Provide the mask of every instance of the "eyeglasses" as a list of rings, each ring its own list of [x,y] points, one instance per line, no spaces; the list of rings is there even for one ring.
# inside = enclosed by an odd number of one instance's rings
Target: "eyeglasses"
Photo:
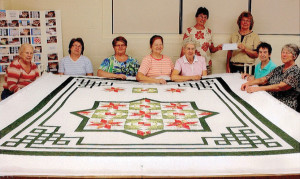
[[[83,47],[80,45],[73,45],[71,46],[77,48],[81,49]]]
[[[125,47],[127,45],[123,44],[120,44],[122,45],[115,45],[115,47],[120,47],[118,48],[122,47]]]

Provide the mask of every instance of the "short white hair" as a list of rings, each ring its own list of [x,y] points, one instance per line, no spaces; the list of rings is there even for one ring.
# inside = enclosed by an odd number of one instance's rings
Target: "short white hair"
[[[19,54],[21,54],[24,50],[27,46],[28,47],[32,49],[33,52],[34,50],[34,49],[32,45],[28,43],[23,43],[25,44],[22,44],[19,50]]]
[[[201,45],[198,43],[200,42],[198,42],[194,39],[190,37],[186,38],[185,38],[182,43],[182,47],[185,48],[187,48],[185,47],[189,44],[195,45],[193,46],[196,48]]]

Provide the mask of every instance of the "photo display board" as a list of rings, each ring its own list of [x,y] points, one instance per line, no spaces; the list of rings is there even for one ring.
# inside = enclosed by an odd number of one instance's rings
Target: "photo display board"
[[[46,70],[50,72],[57,73],[58,69],[58,59],[62,58],[63,54],[62,47],[61,24],[60,11],[54,10],[41,11],[21,10],[0,10],[0,74],[5,74],[7,68],[11,61],[15,59],[19,58],[19,49],[22,44],[27,43],[31,44],[34,48],[33,62],[37,64],[40,70],[41,71]]]

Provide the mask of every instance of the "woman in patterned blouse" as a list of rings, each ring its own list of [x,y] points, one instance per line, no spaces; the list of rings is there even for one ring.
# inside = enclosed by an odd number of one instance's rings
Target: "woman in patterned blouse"
[[[267,91],[276,98],[290,107],[296,110],[299,110],[298,103],[299,94],[300,78],[300,68],[295,64],[295,60],[296,60],[299,54],[299,47],[294,44],[288,44],[283,47],[281,53],[281,59],[284,64],[277,67],[266,76],[261,78],[256,79],[243,84],[240,89],[249,93],[259,91]],[[252,86],[254,85],[264,85],[262,86]]]
[[[190,37],[196,40],[199,44],[196,49],[196,52],[195,52],[197,56],[202,56],[205,58],[207,67],[208,75],[212,74],[212,66],[211,53],[217,52],[218,51],[222,49],[222,44],[219,45],[215,47],[213,43],[212,34],[212,32],[210,28],[206,27],[205,26],[207,19],[208,21],[209,15],[209,11],[204,7],[199,7],[195,15],[196,23],[193,27],[188,27],[183,37],[183,40],[189,37]],[[181,58],[184,54],[184,49],[182,49],[181,52]]]
[[[100,66],[97,73],[97,76],[109,78],[125,79],[128,77],[126,76],[131,76],[135,77],[137,73],[139,66],[138,61],[135,59],[131,57],[126,54],[127,42],[127,41],[124,37],[120,36],[115,38],[112,42],[113,47],[115,52],[115,54],[105,59],[104,60]]]

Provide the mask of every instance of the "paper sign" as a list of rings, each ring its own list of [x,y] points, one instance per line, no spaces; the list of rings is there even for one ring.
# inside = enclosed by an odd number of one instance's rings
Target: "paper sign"
[[[237,47],[237,43],[226,43],[228,44],[223,44],[222,49],[223,50],[237,50],[238,48]]]

